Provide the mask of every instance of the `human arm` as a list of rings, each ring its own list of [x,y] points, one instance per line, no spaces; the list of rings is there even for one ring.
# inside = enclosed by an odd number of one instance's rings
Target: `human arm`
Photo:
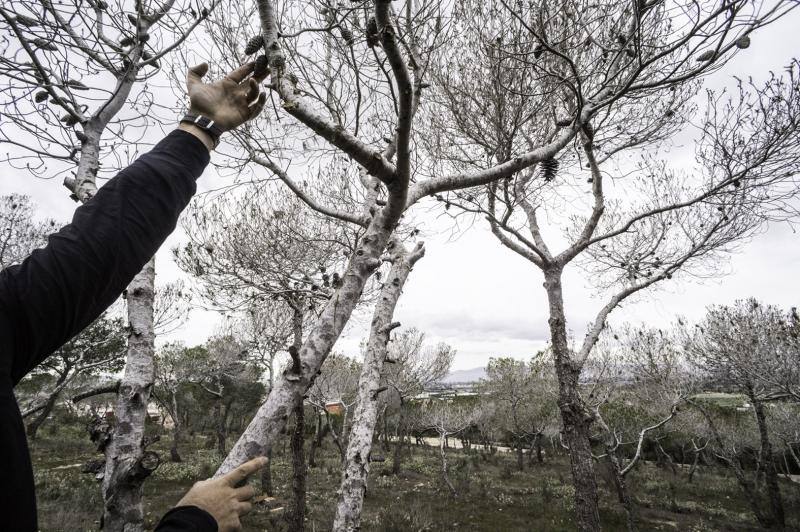
[[[72,222],[50,237],[46,247],[36,251],[21,264],[0,272],[0,349],[6,356],[2,357],[3,370],[15,384],[38,363],[90,323],[112,303],[173,230],[180,214],[196,190],[195,182],[209,161],[208,146],[202,132],[180,127],[98,190],[96,195],[76,210]],[[201,80],[208,67],[204,65],[190,69],[187,81],[191,111],[211,117],[227,131],[258,114],[262,107],[266,96],[258,91],[258,79],[249,76],[253,67],[249,63],[216,83],[204,84]]]

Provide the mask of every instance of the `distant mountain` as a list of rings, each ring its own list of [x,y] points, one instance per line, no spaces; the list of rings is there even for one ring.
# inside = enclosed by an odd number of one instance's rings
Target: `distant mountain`
[[[441,381],[441,383],[445,384],[477,382],[486,377],[486,369],[483,367],[474,368],[465,370],[458,370],[448,373]]]

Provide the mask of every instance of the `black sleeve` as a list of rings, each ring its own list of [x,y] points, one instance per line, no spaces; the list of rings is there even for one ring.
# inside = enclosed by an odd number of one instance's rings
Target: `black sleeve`
[[[166,513],[156,527],[154,532],[218,532],[218,527],[216,520],[207,512],[195,506],[180,506],[172,509]]]
[[[201,141],[187,132],[176,130],[98,190],[94,197],[75,211],[72,222],[50,237],[46,247],[36,251],[21,264],[0,272],[0,331],[2,335],[2,364],[15,384],[36,365],[98,317],[119,295],[174,229],[179,215],[196,190],[195,181],[209,162],[209,153]]]

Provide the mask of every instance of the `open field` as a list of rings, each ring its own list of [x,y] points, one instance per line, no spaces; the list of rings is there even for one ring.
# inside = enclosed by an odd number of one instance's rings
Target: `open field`
[[[390,476],[391,453],[387,453],[387,462],[374,464],[364,509],[363,531],[428,531],[451,530],[482,531],[574,531],[572,489],[566,456],[558,455],[541,465],[533,464],[521,472],[515,470],[515,457],[510,453],[484,454],[453,449],[448,455],[451,477],[460,494],[452,498],[440,477],[437,449],[413,447],[400,477]],[[676,473],[648,462],[630,474],[630,487],[637,503],[639,530],[690,531],[746,531],[759,530],[732,476],[722,469],[701,467],[692,483],[687,482],[685,471],[679,468]],[[81,473],[79,464],[96,453],[77,428],[61,427],[57,434],[43,434],[32,448],[39,503],[41,531],[97,531],[102,504],[98,485],[91,474]],[[153,527],[159,518],[197,480],[210,476],[220,462],[215,450],[203,448],[205,439],[198,436],[182,448],[184,463],[164,463],[145,484],[146,526]],[[307,531],[329,530],[340,476],[339,458],[329,441],[318,454],[318,467],[309,470]],[[290,456],[277,447],[272,467],[277,499],[260,504],[244,521],[245,530],[286,530],[282,515],[290,496]],[[624,515],[612,492],[611,478],[600,469],[601,516],[606,530],[624,530]],[[800,485],[781,480],[791,530],[800,530]],[[167,442],[158,442],[152,447],[163,457],[169,457]]]

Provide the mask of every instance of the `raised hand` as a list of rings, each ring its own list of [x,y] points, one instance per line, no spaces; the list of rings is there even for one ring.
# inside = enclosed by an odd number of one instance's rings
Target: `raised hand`
[[[259,86],[266,76],[266,72],[262,77],[251,76],[254,69],[254,63],[250,62],[231,72],[221,80],[205,84],[202,80],[208,70],[208,63],[203,63],[189,69],[187,76],[187,89],[190,100],[190,113],[203,115],[214,121],[221,130],[228,131],[257,116],[263,108],[266,101],[266,93],[260,91]]]

